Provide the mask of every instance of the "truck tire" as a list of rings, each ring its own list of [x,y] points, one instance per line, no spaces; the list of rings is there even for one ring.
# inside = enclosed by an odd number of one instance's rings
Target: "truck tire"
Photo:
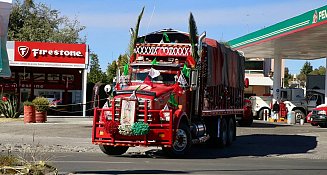
[[[182,123],[183,124],[180,124],[178,129],[176,133],[176,137],[171,148],[163,147],[162,149],[166,154],[170,156],[174,156],[183,155],[188,152],[191,146],[191,136],[190,129],[187,125]]]
[[[229,117],[228,124],[227,143],[226,145],[228,146],[232,145],[232,144],[235,139],[236,127],[235,122],[232,117],[230,119]]]
[[[322,123],[318,124],[321,128],[326,128],[327,127],[327,123]]]
[[[121,155],[125,153],[128,149],[130,147],[124,146],[117,146],[103,145],[99,145],[101,151],[106,154],[109,155]]]
[[[301,115],[303,119],[304,117],[305,119],[305,115],[301,110],[297,109],[295,110],[294,111],[295,115],[295,119],[296,123],[300,123]]]
[[[219,147],[223,148],[227,146],[228,142],[228,125],[226,119],[227,118],[222,118],[220,123],[220,127],[219,134],[218,143]]]

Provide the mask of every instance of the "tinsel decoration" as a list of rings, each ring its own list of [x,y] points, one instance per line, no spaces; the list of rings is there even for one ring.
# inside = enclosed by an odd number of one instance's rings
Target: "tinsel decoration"
[[[119,134],[128,136],[132,135],[131,125],[120,125],[118,126]]]
[[[119,124],[119,122],[115,121],[106,121],[104,127],[106,132],[112,134],[110,135],[115,135],[119,132],[118,128]]]
[[[131,128],[133,135],[145,135],[149,133],[150,129],[148,124],[143,122],[137,122],[133,124]]]

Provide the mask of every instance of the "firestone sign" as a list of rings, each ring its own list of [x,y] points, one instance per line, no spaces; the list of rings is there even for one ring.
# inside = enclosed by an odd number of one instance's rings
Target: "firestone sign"
[[[10,62],[10,65],[15,66],[23,66],[46,67],[57,67],[78,68],[84,68],[88,62],[87,44],[77,44],[55,43],[29,42],[15,42],[14,47],[14,60]]]
[[[59,56],[76,57],[83,57],[83,53],[82,55],[81,51],[77,51],[61,50],[48,50],[32,49],[33,57],[37,58],[39,56],[48,56],[46,55],[53,56]],[[19,46],[18,48],[18,52],[20,55],[21,56],[25,58],[29,53],[29,47],[25,46]]]

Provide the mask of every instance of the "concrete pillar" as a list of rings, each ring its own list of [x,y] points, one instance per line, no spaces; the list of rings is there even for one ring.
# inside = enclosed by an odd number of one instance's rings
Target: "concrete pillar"
[[[273,104],[276,100],[279,101],[280,99],[281,82],[281,65],[282,59],[277,57],[275,58],[274,59],[274,72],[273,79],[274,77],[273,82]]]
[[[327,104],[327,69],[326,69],[325,78],[325,103],[323,104]],[[327,68],[327,58],[326,56],[325,60],[326,64],[325,62],[326,65],[326,68]]]

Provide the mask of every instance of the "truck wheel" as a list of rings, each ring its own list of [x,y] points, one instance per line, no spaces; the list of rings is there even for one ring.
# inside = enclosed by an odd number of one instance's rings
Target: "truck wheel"
[[[109,155],[121,155],[125,153],[128,149],[130,147],[124,146],[117,146],[103,145],[99,145],[101,151],[106,154]]]
[[[188,152],[191,146],[191,135],[189,127],[185,124],[181,123],[176,133],[175,138],[175,139],[171,148],[163,147],[162,150],[167,154],[171,156],[182,155]]]
[[[300,119],[303,118],[305,118],[305,114],[300,110],[296,109],[298,110],[294,110],[296,123],[300,123]]]
[[[234,141],[236,128],[235,123],[233,119],[234,118],[230,118],[228,121],[228,126],[227,145],[228,146],[232,145],[233,141]]]
[[[327,123],[320,123],[322,124],[317,124],[322,128],[326,128],[327,127]]]
[[[222,147],[222,148],[227,146],[228,140],[228,127],[227,122],[225,118],[222,118],[221,120],[219,133],[219,137],[218,142],[220,147]]]

